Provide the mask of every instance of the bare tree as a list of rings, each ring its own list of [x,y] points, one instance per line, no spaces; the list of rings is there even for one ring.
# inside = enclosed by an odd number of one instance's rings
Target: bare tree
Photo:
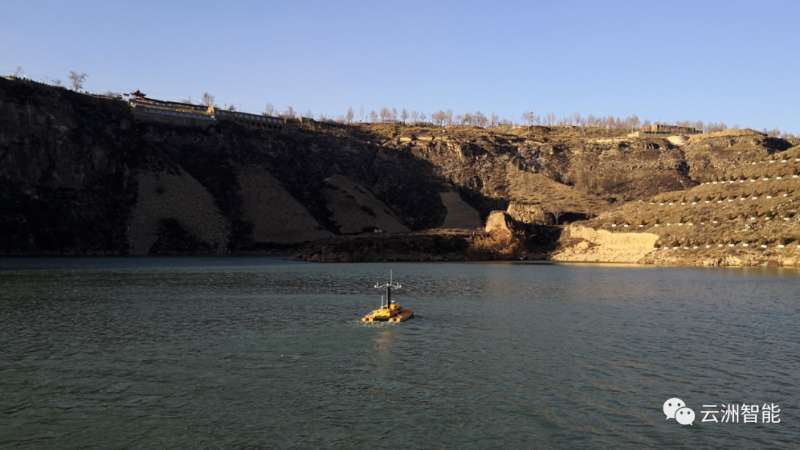
[[[484,128],[488,126],[489,120],[484,114],[479,111],[477,111],[473,116],[474,120],[474,124],[478,126]]]
[[[632,130],[637,129],[640,125],[640,120],[638,116],[634,114],[625,119],[625,127],[628,129]],[[694,124],[690,125],[694,127]]]
[[[404,108],[403,108],[400,114],[400,118],[404,124],[405,123],[406,123],[409,117],[409,115],[408,111]]]
[[[382,122],[386,122],[390,120],[394,120],[394,116],[392,112],[389,108],[385,107],[381,109],[380,114],[380,118]]]
[[[444,111],[440,110],[433,113],[432,112],[431,118],[434,124],[441,126],[443,126],[447,121],[447,113]]]
[[[289,119],[293,119],[298,116],[297,115],[297,111],[295,111],[293,107],[289,106],[288,106],[284,112],[280,114],[280,116]]]
[[[75,71],[70,71],[69,76],[70,82],[73,90],[78,91],[82,90],[85,82],[88,77],[87,73],[79,73]]]
[[[202,104],[208,107],[213,106],[215,101],[215,97],[207,92],[204,92],[201,99]]]
[[[723,122],[716,123],[712,122],[710,122],[706,124],[705,132],[710,132],[721,131],[727,129],[727,125]]]
[[[14,77],[16,78],[20,78],[24,77],[24,71],[22,67],[23,66],[17,66],[13,74]]]
[[[369,114],[369,119],[371,123],[376,123],[378,120],[378,114],[376,111],[372,110],[371,110]]]
[[[531,111],[527,111],[522,114],[522,119],[527,125],[531,126],[535,123],[536,114]]]
[[[354,112],[352,107],[348,107],[344,119],[347,124],[351,124],[353,121],[354,116]]]
[[[275,108],[274,107],[271,103],[267,103],[264,110],[264,115],[269,116],[273,116],[275,112]]]
[[[490,127],[496,127],[499,123],[499,119],[496,113],[492,112],[489,119],[490,123]]]

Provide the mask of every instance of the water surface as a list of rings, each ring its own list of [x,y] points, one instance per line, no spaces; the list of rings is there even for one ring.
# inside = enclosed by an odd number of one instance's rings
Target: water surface
[[[797,410],[800,363],[800,277],[796,271],[671,269],[519,264],[308,264],[265,258],[163,258],[33,259],[0,259],[0,448],[135,447],[404,448],[699,448],[752,447],[796,448],[800,439]],[[379,292],[370,287],[391,268],[404,285],[396,299],[417,312],[417,319],[398,325],[363,326],[357,318],[379,303]],[[772,425],[699,423],[702,403],[780,403],[782,423]],[[699,414],[695,426],[685,428],[663,418],[661,403],[677,395]]]

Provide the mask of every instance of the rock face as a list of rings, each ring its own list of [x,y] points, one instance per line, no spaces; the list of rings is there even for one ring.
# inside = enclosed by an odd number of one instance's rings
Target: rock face
[[[504,211],[492,211],[488,216],[484,230],[485,234],[476,237],[473,242],[470,250],[473,255],[483,255],[484,259],[499,258],[519,258],[527,253],[526,242],[527,234],[525,228]]]
[[[444,127],[385,124],[342,126],[277,125],[263,130],[232,121],[207,123],[202,126],[159,122],[133,115],[127,103],[25,81],[0,79],[0,254],[221,254],[245,252],[299,251],[310,259],[330,260],[426,259],[480,259],[551,258],[566,260],[696,264],[797,264],[800,151],[789,142],[749,130],[734,130],[697,136],[633,137],[622,131],[565,127]]]
[[[562,236],[566,242],[574,241],[573,245],[566,246],[553,254],[552,259],[556,261],[573,262],[629,263],[637,263],[654,250],[658,235],[649,233],[614,233],[604,230],[599,230],[579,225],[570,225]]]
[[[484,214],[493,209],[504,209],[509,202],[546,202],[557,210],[592,215],[603,210],[608,203],[641,198],[667,190],[679,189],[692,185],[682,150],[667,140],[651,138],[639,139],[618,138],[612,139],[596,139],[585,131],[568,127],[534,127],[489,133],[479,129],[461,127],[439,132],[410,128],[399,130],[377,129],[394,138],[393,142],[417,156],[434,164],[442,175],[459,188],[472,193],[472,201]],[[543,179],[554,183],[545,194],[529,187],[537,187]],[[561,195],[549,195],[558,190]]]
[[[531,224],[554,225],[555,223],[555,217],[553,213],[545,210],[545,207],[534,204],[523,203],[514,201],[516,202],[510,202],[506,211],[511,217],[520,222]]]
[[[508,214],[502,211],[492,211],[488,216],[485,227],[485,232],[498,237],[499,238],[511,238],[518,229],[513,220]]]
[[[264,250],[376,227],[395,232],[431,228],[442,224],[446,213],[438,194],[444,189],[430,164],[406,153],[377,145],[369,135],[347,131],[294,128],[255,130],[229,122],[203,128],[137,120],[125,102],[85,95],[35,83],[0,79],[0,250],[0,254],[120,254],[225,253]],[[357,230],[347,222],[355,209],[362,213]],[[352,180],[356,184],[337,187],[337,180]]]

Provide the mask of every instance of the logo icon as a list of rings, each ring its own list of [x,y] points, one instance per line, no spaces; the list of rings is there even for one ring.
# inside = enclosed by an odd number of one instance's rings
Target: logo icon
[[[666,417],[666,420],[674,419],[678,423],[682,425],[693,425],[695,418],[695,413],[692,409],[687,407],[685,402],[679,398],[670,398],[664,402],[662,410]]]
[[[687,407],[684,407],[677,410],[675,414],[675,419],[679,424],[684,425],[693,425],[695,418],[695,413],[692,409]]]

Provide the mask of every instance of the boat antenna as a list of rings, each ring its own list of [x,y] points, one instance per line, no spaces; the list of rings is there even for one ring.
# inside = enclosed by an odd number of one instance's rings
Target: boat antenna
[[[389,282],[383,283],[377,282],[374,287],[384,289],[386,290],[386,306],[390,307],[392,302],[391,295],[392,289],[400,289],[402,288],[401,284],[393,281],[393,272],[390,268],[390,278]]]

